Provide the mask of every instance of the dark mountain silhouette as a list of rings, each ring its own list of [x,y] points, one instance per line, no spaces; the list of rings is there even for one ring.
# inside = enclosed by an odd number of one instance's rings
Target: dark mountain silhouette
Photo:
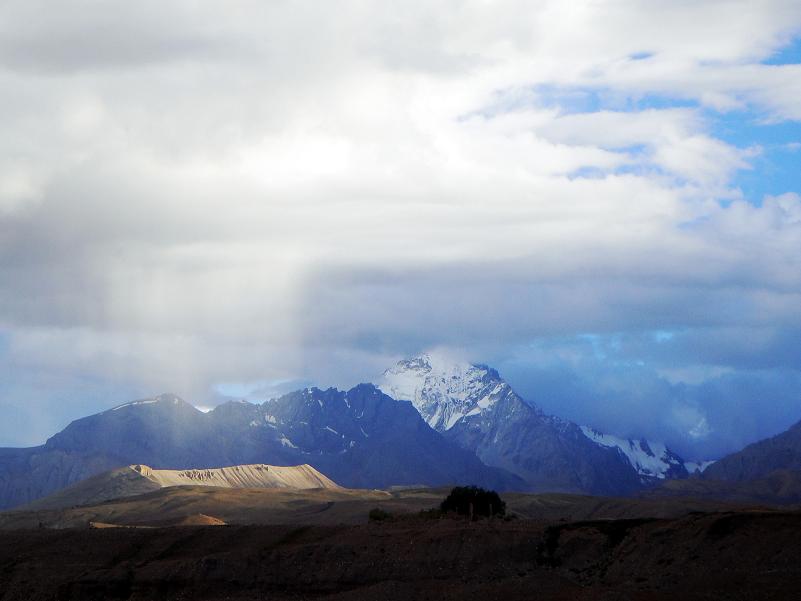
[[[0,508],[24,504],[96,474],[129,464],[145,464],[155,469],[182,469],[263,463],[275,465],[309,464],[345,487],[386,488],[393,485],[474,483],[503,490],[520,487],[520,480],[502,470],[485,466],[471,453],[458,447],[427,426],[413,407],[392,400],[370,384],[362,384],[348,391],[304,389],[258,405],[245,402],[229,402],[205,414],[173,394],[133,402],[75,421],[40,447],[21,449],[0,449]]]
[[[732,482],[740,482],[763,478],[778,470],[786,470],[801,471],[801,421],[787,430],[773,437],[765,439],[749,445],[740,451],[728,455],[709,466],[703,473],[703,479],[708,480],[716,480]]]

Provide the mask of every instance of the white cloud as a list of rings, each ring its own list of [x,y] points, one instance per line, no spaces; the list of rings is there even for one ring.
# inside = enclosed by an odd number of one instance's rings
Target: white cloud
[[[31,165],[20,162],[9,161],[4,164],[0,164],[0,215],[20,210],[41,199],[42,193],[43,176]]]
[[[734,172],[748,168],[758,148],[738,148],[716,138],[703,109],[670,107],[630,110],[649,95],[689,99],[722,110],[743,106],[767,119],[800,119],[797,67],[761,65],[801,24],[798,2],[617,3],[510,1],[497,3],[295,3],[82,3],[7,2],[0,9],[0,110],[0,327],[11,333],[10,357],[33,370],[90,370],[100,377],[174,390],[184,387],[200,397],[217,382],[309,377],[336,384],[361,380],[391,356],[439,343],[460,346],[519,341],[544,333],[749,321],[797,322],[798,197],[790,194],[753,207],[731,183]],[[591,112],[546,98],[548,90],[601,98],[609,107]],[[718,311],[736,288],[737,315]]]

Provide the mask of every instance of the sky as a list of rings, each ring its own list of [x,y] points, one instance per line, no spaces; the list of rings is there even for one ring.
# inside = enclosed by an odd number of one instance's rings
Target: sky
[[[437,348],[495,367],[528,400],[551,412],[615,434],[661,439],[690,459],[714,458],[801,421],[801,2],[791,1],[447,1],[433,2],[190,1],[6,0],[0,12],[0,446],[38,445],[73,419],[134,399],[171,390],[198,405],[211,406],[231,396],[261,400],[296,385],[347,386],[371,379],[402,357]]]

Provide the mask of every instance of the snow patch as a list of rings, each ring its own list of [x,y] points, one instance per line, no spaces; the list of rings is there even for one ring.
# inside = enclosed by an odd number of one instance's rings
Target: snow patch
[[[157,403],[161,400],[157,398],[155,399],[149,399],[130,402],[116,407],[111,410],[116,411],[123,408],[133,406],[140,405],[144,405]]]
[[[289,447],[295,449],[299,448],[290,441],[285,435],[282,435],[280,439],[281,444],[284,446]]]
[[[449,416],[447,423],[445,425],[444,429],[447,430],[451,429],[457,422],[465,416],[465,414],[458,413],[454,413]]]
[[[605,447],[619,449],[627,458],[632,467],[642,476],[654,477],[660,479],[666,478],[666,474],[673,468],[683,464],[667,448],[664,444],[650,441],[624,439],[613,435],[605,434],[586,426],[580,426],[585,436],[595,443]]]
[[[715,463],[715,460],[707,460],[709,461],[691,462],[685,462],[685,466],[689,474],[702,473],[711,465]]]

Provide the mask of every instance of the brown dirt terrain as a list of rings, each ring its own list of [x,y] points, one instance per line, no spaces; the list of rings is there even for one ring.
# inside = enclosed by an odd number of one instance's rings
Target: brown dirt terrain
[[[645,519],[550,522],[531,520],[487,520],[473,523],[452,519],[428,520],[416,517],[362,525],[318,526],[241,526],[0,531],[0,597],[1,601],[88,600],[101,599],[242,601],[248,599],[300,600],[304,599],[357,600],[471,599],[515,601],[519,599],[607,601],[625,599],[639,600],[798,599],[801,585],[801,512],[744,511],[690,515],[676,519]]]
[[[16,510],[0,513],[0,529],[45,527],[50,528],[82,528],[93,522],[123,525],[148,526],[174,525],[187,516],[202,514],[214,517],[230,524],[332,524],[366,522],[370,507],[392,500],[391,494],[381,491],[312,489],[308,490],[278,489],[232,489],[198,486],[177,486],[163,489],[137,496],[105,501],[99,504],[57,509]],[[437,502],[423,502],[426,507],[435,506]]]
[[[174,486],[134,496],[63,508],[40,508],[35,503],[25,508],[0,513],[0,529],[87,527],[90,522],[134,526],[156,526],[175,525],[188,516],[203,514],[223,521],[227,524],[314,524],[329,525],[366,523],[369,510],[376,507],[393,514],[406,514],[437,507],[450,489],[407,489],[387,491],[348,489],[231,489],[202,486]],[[652,499],[612,498],[565,494],[538,494],[506,493],[507,513],[519,518],[547,520],[571,520],[680,517],[694,511],[738,510],[755,506],[731,504],[707,499],[696,500],[670,496]]]
[[[774,505],[791,505],[801,503],[801,472],[793,470],[775,470],[764,477],[744,482],[731,482],[698,478],[667,480],[643,494],[649,498],[688,497],[711,500],[724,500],[734,503],[762,503]]]

